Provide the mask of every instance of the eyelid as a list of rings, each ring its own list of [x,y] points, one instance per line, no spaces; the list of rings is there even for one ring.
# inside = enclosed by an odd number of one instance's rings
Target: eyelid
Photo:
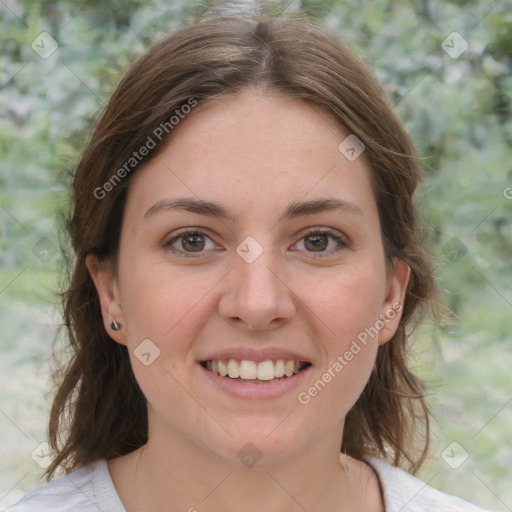
[[[352,242],[348,236],[341,232],[332,228],[326,227],[315,227],[313,228],[309,228],[302,233],[301,234],[299,240],[292,245],[295,245],[304,240],[307,236],[320,235],[328,236],[337,242],[337,246],[334,250],[321,252],[305,251],[309,257],[326,257],[345,249],[349,249],[353,247]]]
[[[345,234],[329,227],[314,227],[305,229],[299,236],[299,239],[291,246],[293,247],[304,240],[308,236],[320,235],[329,237],[336,242],[337,246],[334,250],[317,252],[313,251],[304,251],[309,257],[320,258],[329,256],[342,250],[352,248],[352,242]],[[187,227],[176,230],[163,240],[162,246],[167,249],[172,253],[181,255],[185,257],[200,257],[212,251],[187,252],[180,249],[172,248],[172,244],[182,238],[189,236],[202,236],[211,240],[214,244],[218,245],[210,235],[207,229],[196,227]]]
[[[210,251],[189,252],[178,249],[172,247],[172,244],[182,238],[189,236],[203,236],[211,240],[216,245],[218,245],[208,233],[209,232],[205,228],[187,227],[173,231],[169,236],[165,237],[162,243],[163,248],[168,250],[173,253],[186,257],[202,257]]]
[[[163,245],[167,245],[172,242],[176,239],[189,235],[189,236],[198,235],[202,235],[207,236],[211,238],[206,229],[204,228],[188,227],[180,228],[173,231],[167,235],[164,239],[162,243]]]

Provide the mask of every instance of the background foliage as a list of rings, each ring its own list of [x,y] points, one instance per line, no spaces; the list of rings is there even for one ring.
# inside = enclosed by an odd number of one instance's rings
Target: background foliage
[[[441,0],[306,0],[286,3],[289,9],[301,8],[323,20],[349,42],[361,59],[374,71],[388,93],[394,109],[409,130],[422,158],[427,179],[418,198],[425,227],[436,256],[436,272],[452,317],[442,329],[425,326],[415,334],[417,369],[431,384],[433,406],[437,417],[432,455],[419,476],[433,486],[496,510],[512,510],[510,471],[512,460],[512,389],[510,371],[512,364],[512,256],[511,216],[512,208],[512,1]],[[153,41],[211,7],[211,2],[143,0],[85,1],[1,0],[0,5],[0,303],[0,385],[0,508],[8,505],[40,482],[42,459],[38,457],[45,438],[46,420],[51,394],[48,363],[59,317],[57,303],[60,234],[56,214],[68,204],[69,178],[93,124],[125,68]],[[470,45],[457,59],[448,55],[441,45],[455,31]],[[46,59],[39,55],[51,49],[51,40],[40,33],[47,32],[59,45]],[[439,340],[440,352],[432,349],[432,333]]]

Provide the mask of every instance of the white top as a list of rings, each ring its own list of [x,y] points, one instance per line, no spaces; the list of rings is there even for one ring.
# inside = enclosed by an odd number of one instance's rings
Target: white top
[[[126,512],[113,484],[105,458],[101,459],[85,467],[57,479],[30,492],[4,512],[67,512],[71,511],[90,512]],[[386,512],[430,512],[434,511],[451,512],[484,512],[484,510],[457,497],[440,492],[402,470],[373,457],[365,459],[374,467],[381,481]]]

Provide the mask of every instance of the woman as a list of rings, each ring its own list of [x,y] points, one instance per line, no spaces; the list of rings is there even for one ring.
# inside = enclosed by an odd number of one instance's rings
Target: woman
[[[55,452],[48,479],[60,468],[66,475],[28,494],[8,510],[203,511],[355,511],[480,511],[461,499],[435,491],[398,467],[417,471],[428,452],[429,412],[422,383],[408,368],[408,331],[437,297],[428,256],[418,236],[413,195],[422,174],[410,141],[372,76],[339,40],[314,23],[296,18],[243,17],[210,18],[185,28],[155,45],[132,66],[113,94],[76,171],[69,227],[76,258],[64,299],[64,313],[73,352],[54,401],[50,421],[50,442]]]

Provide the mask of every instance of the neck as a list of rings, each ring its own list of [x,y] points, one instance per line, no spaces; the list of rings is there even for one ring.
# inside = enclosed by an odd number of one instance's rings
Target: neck
[[[361,463],[349,458],[340,457],[335,445],[324,444],[301,449],[300,454],[263,465],[264,456],[255,466],[247,459],[247,465],[223,459],[206,448],[202,450],[182,439],[178,442],[162,444],[161,440],[150,437],[150,441],[143,447],[128,455],[110,462],[109,466],[115,485],[128,512],[155,510],[168,511],[180,510],[192,512],[206,510],[213,512],[232,510],[279,512],[302,511],[314,512],[328,510],[343,512],[359,510],[379,510],[375,496],[370,500],[376,504],[369,508],[368,497],[370,475],[361,473]]]

